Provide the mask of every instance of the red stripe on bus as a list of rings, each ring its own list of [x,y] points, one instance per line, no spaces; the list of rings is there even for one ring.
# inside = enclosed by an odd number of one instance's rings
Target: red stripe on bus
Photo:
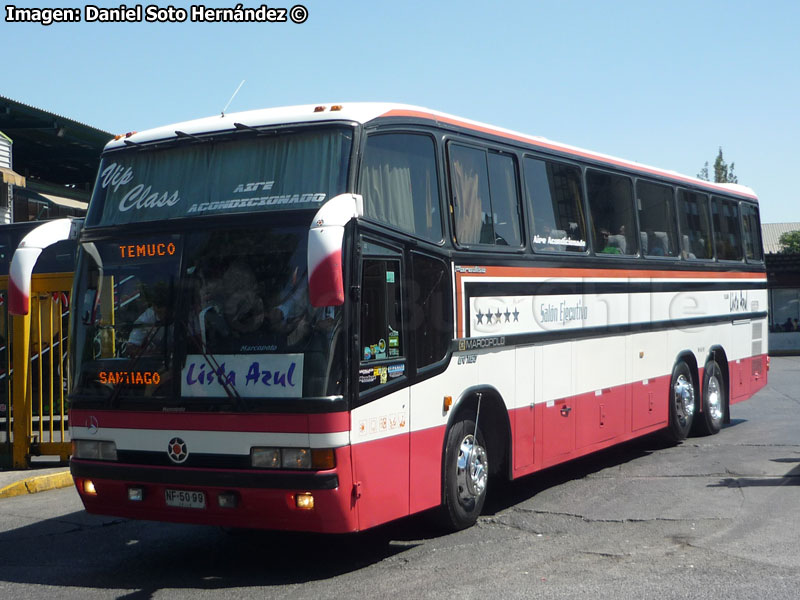
[[[653,174],[673,180],[688,183],[728,194],[758,200],[757,196],[743,191],[735,191],[690,177],[602,155],[525,135],[468,122],[453,118],[414,110],[394,109],[385,113],[380,117],[399,117],[418,118],[445,123],[491,135],[505,138],[546,149],[562,152],[645,173]]]

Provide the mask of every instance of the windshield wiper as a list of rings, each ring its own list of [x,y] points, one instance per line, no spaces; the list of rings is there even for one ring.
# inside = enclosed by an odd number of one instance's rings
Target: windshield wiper
[[[206,342],[205,319],[206,314],[211,310],[215,310],[213,306],[210,306],[200,312],[199,317],[199,325],[200,331],[196,333],[191,332],[187,321],[181,321],[182,326],[184,327],[187,338],[191,339],[197,344],[204,359],[212,368],[217,377],[218,382],[225,392],[229,399],[233,400],[235,405],[241,408],[243,404],[241,396],[233,383],[229,381],[225,373],[215,355],[209,351]]]

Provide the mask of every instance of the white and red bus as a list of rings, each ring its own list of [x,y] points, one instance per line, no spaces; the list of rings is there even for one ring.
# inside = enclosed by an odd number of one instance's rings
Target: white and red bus
[[[767,383],[767,293],[756,195],[746,187],[715,184],[409,105],[367,103],[292,107],[218,116],[123,136],[106,147],[80,242],[71,333],[70,427],[74,446],[71,469],[85,508],[94,513],[155,520],[326,532],[353,532],[436,507],[445,525],[459,529],[475,522],[483,505],[490,475],[511,479],[659,430],[679,442],[691,432],[714,435],[728,419],[730,407]]]

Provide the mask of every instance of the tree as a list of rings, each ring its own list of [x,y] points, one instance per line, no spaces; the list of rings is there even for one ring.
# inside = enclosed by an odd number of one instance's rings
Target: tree
[[[781,253],[786,254],[800,254],[800,231],[791,231],[782,233],[779,238],[779,243],[781,247]]]
[[[728,166],[723,157],[723,150],[719,146],[719,151],[714,163],[714,183],[738,183],[738,178],[734,173],[735,162],[731,162]],[[697,176],[700,180],[710,181],[709,174],[709,164],[707,160]]]

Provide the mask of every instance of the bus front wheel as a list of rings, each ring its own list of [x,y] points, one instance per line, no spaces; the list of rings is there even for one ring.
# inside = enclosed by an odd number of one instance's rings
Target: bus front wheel
[[[448,432],[444,465],[444,504],[442,508],[442,524],[449,530],[459,530],[473,525],[480,514],[485,501],[489,474],[489,459],[483,434],[479,426],[476,431],[474,417],[467,417],[454,424]]]
[[[690,431],[695,413],[696,403],[695,388],[691,371],[687,364],[683,361],[679,361],[675,366],[672,373],[669,394],[669,420],[667,435],[670,440],[677,443],[685,439]]]

